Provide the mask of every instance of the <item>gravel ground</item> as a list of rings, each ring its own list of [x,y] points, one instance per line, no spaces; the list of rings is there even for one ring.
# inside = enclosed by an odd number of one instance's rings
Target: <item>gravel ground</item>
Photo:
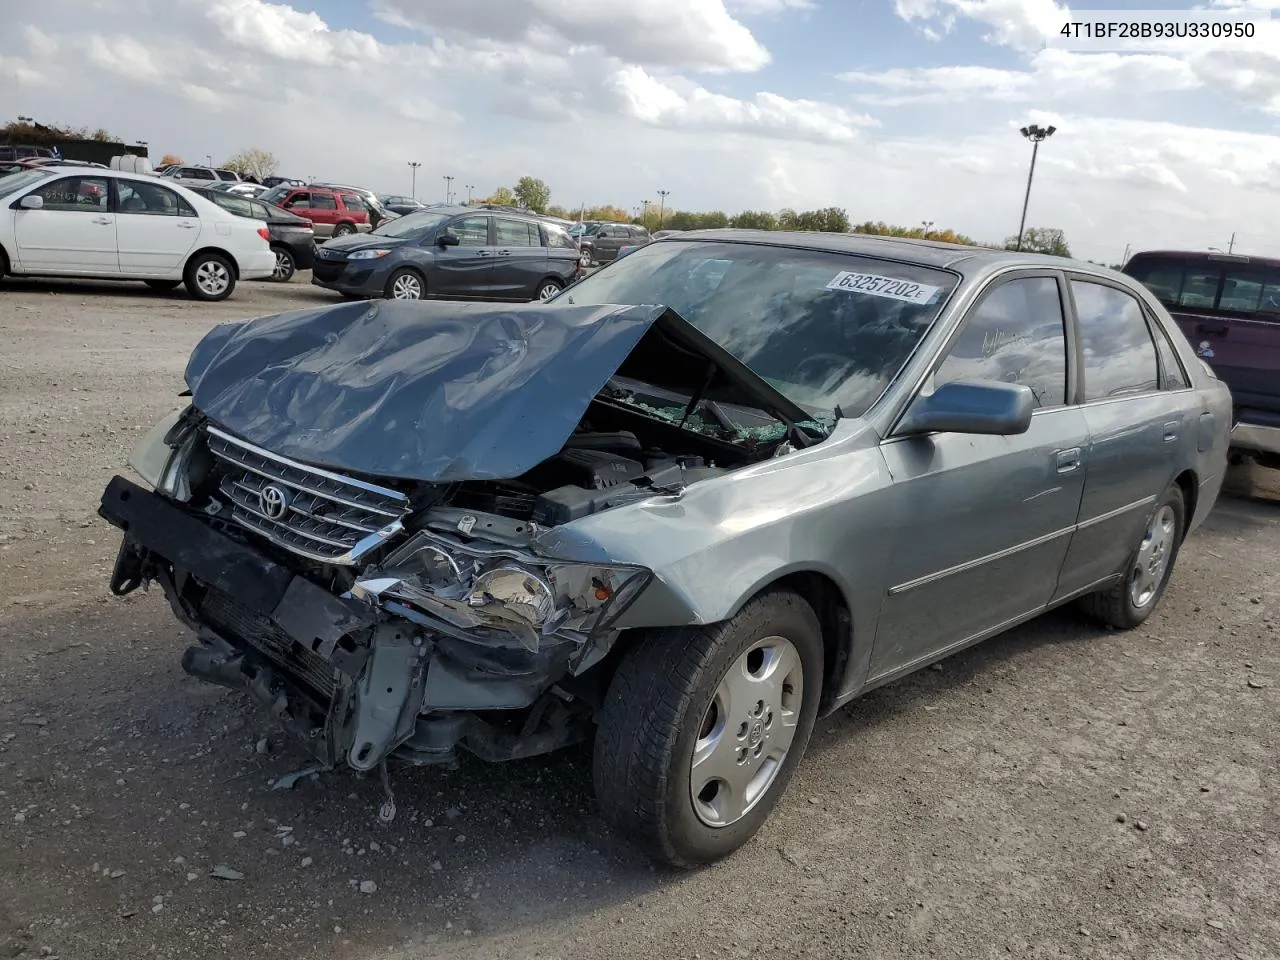
[[[338,773],[279,792],[267,784],[304,761],[242,697],[184,677],[177,660],[187,640],[157,594],[109,599],[105,586],[119,536],[94,515],[99,493],[144,429],[175,404],[187,351],[213,323],[334,299],[300,278],[288,285],[245,283],[229,302],[208,306],[134,286],[6,283],[0,291],[0,554],[7,566],[0,616],[0,957],[119,958],[336,958],[923,957],[1272,958],[1280,956],[1280,821],[1277,817],[1277,538],[1280,490],[1271,474],[1241,468],[1205,528],[1186,544],[1163,606],[1142,629],[1124,634],[1100,631],[1069,613],[1055,613],[873,694],[819,724],[808,757],[769,824],[737,857],[692,875],[658,872],[609,835],[594,813],[586,751],[498,767],[465,761],[456,772],[406,771],[395,779],[401,815],[388,827],[377,822],[378,782]]]

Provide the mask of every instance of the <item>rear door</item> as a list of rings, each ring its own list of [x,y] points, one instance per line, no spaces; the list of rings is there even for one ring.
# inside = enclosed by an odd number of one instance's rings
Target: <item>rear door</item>
[[[428,295],[450,298],[481,299],[491,298],[494,284],[493,274],[496,257],[490,231],[492,218],[487,215],[463,216],[451,222],[447,231],[460,239],[457,246],[435,246],[435,266],[427,283]]]
[[[492,278],[492,295],[498,299],[524,301],[536,298],[540,281],[547,275],[547,250],[543,245],[538,225],[529,221],[498,216],[493,218],[495,255]]]
[[[1069,286],[1080,346],[1082,409],[1089,432],[1085,484],[1077,531],[1072,540],[1056,597],[1067,596],[1122,570],[1144,529],[1156,501],[1174,478],[1175,464],[1190,460],[1179,451],[1197,443],[1200,408],[1195,392],[1190,389],[1184,373],[1172,379],[1162,378],[1160,355],[1148,318],[1137,297],[1119,285],[1098,277],[1070,274]]]
[[[38,210],[14,209],[17,258],[24,272],[101,276],[119,275],[116,226],[117,216],[111,211],[109,178],[97,176],[68,176],[53,181],[25,195],[42,197],[43,208]]]
[[[188,253],[193,249],[201,234],[202,220],[189,202],[172,189],[157,182],[117,179],[116,183],[117,235],[120,270],[126,276],[148,277],[173,275],[179,272]]]

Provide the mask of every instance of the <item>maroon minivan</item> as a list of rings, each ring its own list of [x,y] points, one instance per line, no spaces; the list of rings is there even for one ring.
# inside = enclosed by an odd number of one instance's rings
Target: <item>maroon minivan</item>
[[[1280,260],[1211,252],[1153,251],[1134,254],[1122,270],[1152,291],[1170,312],[1198,354],[1230,388],[1234,403],[1234,425],[1231,437],[1232,449],[1271,467],[1280,467]]]

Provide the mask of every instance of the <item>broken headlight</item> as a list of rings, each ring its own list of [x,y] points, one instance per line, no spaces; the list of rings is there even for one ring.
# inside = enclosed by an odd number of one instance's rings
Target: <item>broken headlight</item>
[[[464,544],[423,531],[390,558],[382,569],[356,583],[353,595],[372,595],[405,600],[460,627],[482,623],[492,626],[506,626],[536,644],[536,636],[557,633],[584,637],[610,628],[651,579],[651,571],[640,566],[591,564],[548,559],[523,551],[478,543]]]
[[[178,429],[188,409],[183,408],[171,412],[155,424],[135,447],[128,461],[137,474],[158,493],[183,501],[190,499],[191,493],[185,470],[195,439],[194,431]]]

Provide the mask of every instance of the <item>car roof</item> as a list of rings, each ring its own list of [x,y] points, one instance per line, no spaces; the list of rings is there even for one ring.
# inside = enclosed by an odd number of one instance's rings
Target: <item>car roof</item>
[[[886,237],[867,234],[729,229],[690,230],[655,242],[662,243],[680,243],[709,240],[792,247],[802,249],[892,259],[964,273],[975,273],[989,267],[1011,264],[1041,265],[1061,269],[1075,269],[1095,273],[1106,269],[1093,264],[1068,258],[919,239]]]
[[[1280,266],[1280,259],[1214,251],[1149,250],[1134,252],[1128,262],[1141,258],[1148,258],[1195,263],[1226,263],[1253,264],[1270,267]]]

